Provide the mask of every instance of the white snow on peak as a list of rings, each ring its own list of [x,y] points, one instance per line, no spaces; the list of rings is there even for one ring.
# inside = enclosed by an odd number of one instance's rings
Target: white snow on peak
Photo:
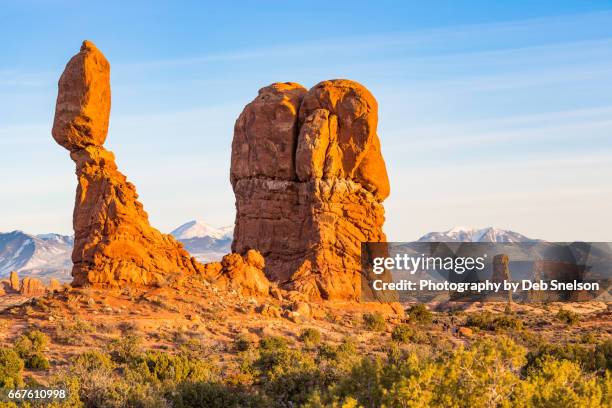
[[[224,239],[232,236],[233,232],[233,226],[223,227],[219,228],[213,227],[202,221],[192,220],[182,225],[170,233],[179,240],[186,239],[208,237],[216,239]]]
[[[422,242],[508,242],[518,242],[535,241],[521,234],[511,231],[491,227],[479,228],[474,228],[462,226],[456,226],[446,231],[440,232],[432,232],[425,235],[418,240]]]

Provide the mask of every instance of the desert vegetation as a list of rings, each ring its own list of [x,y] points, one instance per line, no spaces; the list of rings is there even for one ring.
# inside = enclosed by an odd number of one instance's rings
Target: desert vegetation
[[[533,334],[546,318],[549,324],[567,328],[555,313],[545,317],[539,315],[483,312],[476,313],[432,312],[421,304],[407,310],[406,319],[396,322],[377,312],[360,314],[343,337],[332,336],[316,322],[296,331],[294,335],[258,335],[244,331],[212,351],[187,331],[166,336],[172,347],[151,346],[151,333],[139,333],[135,325],[117,324],[117,335],[94,341],[99,334],[93,324],[78,320],[58,325],[47,333],[35,328],[26,328],[0,350],[0,385],[3,389],[48,387],[68,390],[68,399],[28,405],[59,407],[418,407],[608,407],[612,402],[612,340],[606,330],[593,330],[547,336]],[[476,331],[469,339],[460,338],[440,325],[451,318]],[[50,349],[75,344],[87,345],[69,356],[50,353]],[[1,402],[0,407],[16,407],[12,402]]]

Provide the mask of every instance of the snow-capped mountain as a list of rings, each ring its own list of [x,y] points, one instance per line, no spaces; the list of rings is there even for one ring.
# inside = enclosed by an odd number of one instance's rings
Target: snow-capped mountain
[[[178,239],[192,255],[202,262],[218,261],[225,255],[231,251],[231,244],[233,237],[233,225],[224,227],[216,228],[209,225],[201,221],[193,220],[182,225],[170,233]]]
[[[539,240],[532,239],[513,231],[498,229],[492,227],[482,228],[481,229],[465,227],[456,227],[442,232],[431,232],[421,237],[418,241],[421,242],[495,242],[502,243],[525,242],[534,242]]]
[[[20,231],[13,231],[8,233],[0,233],[0,279],[8,276],[11,271],[16,271],[22,276],[35,276],[46,280],[52,277],[62,281],[68,281],[72,278],[70,274],[72,267],[71,257],[73,242],[73,237],[56,234],[31,235]]]
[[[171,232],[171,235],[180,240],[183,240],[195,238],[209,237],[215,239],[223,239],[232,238],[233,234],[233,226],[229,226],[218,228],[213,227],[201,221],[193,220],[182,225]]]

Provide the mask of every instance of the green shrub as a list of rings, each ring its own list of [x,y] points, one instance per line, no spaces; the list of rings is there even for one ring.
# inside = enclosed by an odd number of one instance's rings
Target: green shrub
[[[526,369],[533,369],[533,367],[537,367],[541,368],[543,361],[552,358],[558,360],[567,360],[577,363],[586,371],[598,371],[603,372],[606,370],[612,370],[612,340],[609,339],[594,346],[577,344],[544,344],[540,346],[535,350],[527,354],[528,360]]]
[[[251,348],[252,344],[251,340],[247,334],[239,334],[234,341],[234,349],[237,351],[242,352],[247,351]]]
[[[278,336],[269,336],[264,338],[260,340],[259,347],[261,350],[265,350],[286,349],[288,346],[288,342],[285,338]]]
[[[257,395],[250,394],[238,388],[232,387],[217,383],[197,382],[183,382],[177,386],[176,390],[172,394],[172,406],[176,408],[206,407],[209,408],[247,408],[268,407],[271,405],[265,402],[263,398]]]
[[[400,343],[407,343],[411,342],[416,343],[427,343],[429,339],[428,335],[406,324],[401,324],[395,327],[391,335],[392,340],[396,341]]]
[[[513,315],[501,314],[494,314],[487,311],[479,314],[470,314],[467,319],[466,324],[468,326],[477,328],[483,330],[497,331],[510,330],[520,331],[523,327],[523,321]]]
[[[0,348],[0,387],[9,388],[14,388],[23,385],[22,373],[24,366],[24,362],[20,357],[17,352],[9,348]]]
[[[81,354],[74,359],[74,365],[86,371],[92,371],[100,369],[111,370],[115,367],[115,365],[108,354],[95,350],[90,350]]]
[[[130,367],[131,373],[135,378],[150,382],[166,381],[179,382],[187,380],[194,381],[209,381],[214,379],[215,369],[207,362],[203,360],[191,359],[183,355],[173,355],[166,352],[156,351],[147,351],[130,363]]]
[[[377,312],[372,313],[365,313],[363,316],[363,321],[364,325],[368,330],[375,331],[384,331],[386,327],[385,319],[383,315]]]
[[[55,339],[60,343],[70,345],[85,345],[85,335],[95,332],[95,328],[88,323],[79,319],[72,322],[60,321],[55,327]]]
[[[111,341],[111,358],[118,363],[126,363],[131,361],[140,356],[142,349],[142,339],[139,335],[131,334],[127,335]]]
[[[410,307],[407,312],[409,317],[410,321],[419,324],[428,324],[432,322],[433,316],[432,312],[427,309],[426,305],[422,303],[418,303]]]
[[[556,317],[557,319],[566,324],[571,326],[579,322],[579,315],[569,310],[561,309],[557,313]]]
[[[45,370],[50,369],[50,363],[44,355],[43,352],[49,342],[48,336],[39,330],[32,330],[25,333],[18,337],[15,343],[14,349],[17,353],[24,361],[26,369]]]
[[[304,343],[306,347],[314,347],[320,344],[321,340],[321,335],[320,331],[314,328],[307,328],[302,331],[300,336],[300,340]]]
[[[41,353],[36,353],[29,356],[25,361],[25,366],[30,369],[39,370],[47,370],[50,368],[50,364],[47,358]]]

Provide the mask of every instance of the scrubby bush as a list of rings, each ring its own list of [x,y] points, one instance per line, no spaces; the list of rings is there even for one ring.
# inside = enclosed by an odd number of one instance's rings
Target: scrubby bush
[[[173,407],[178,408],[204,407],[211,408],[248,408],[269,407],[270,403],[260,396],[248,393],[241,389],[234,387],[229,387],[225,385],[217,383],[199,382],[185,382],[178,385],[171,398]]]
[[[87,322],[78,319],[72,322],[60,321],[55,327],[55,333],[54,337],[57,342],[68,345],[85,345],[85,335],[95,332],[95,328]]]
[[[499,331],[509,330],[512,331],[519,331],[523,329],[523,321],[513,315],[503,314],[494,314],[487,311],[479,314],[470,314],[467,319],[466,326],[475,327],[482,330]]]
[[[365,313],[363,316],[363,322],[366,329],[373,331],[384,331],[386,326],[384,316],[377,312],[372,313]]]
[[[24,361],[26,368],[37,370],[46,370],[50,368],[50,363],[44,355],[43,352],[49,342],[48,336],[39,330],[34,330],[26,332],[16,339],[14,349]]]
[[[25,366],[30,369],[37,370],[47,370],[50,368],[50,364],[47,358],[41,353],[30,354],[25,362]]]
[[[428,342],[429,338],[426,333],[424,333],[406,324],[400,324],[393,329],[391,336],[392,340],[396,341],[400,343],[407,343],[411,342],[416,343],[424,343]]]
[[[91,350],[83,353],[78,356],[74,359],[74,365],[86,371],[93,371],[99,369],[112,370],[115,366],[115,365],[108,354],[95,350]]]
[[[570,311],[571,310],[560,309],[557,314],[556,317],[558,320],[568,325],[573,325],[579,322],[579,315],[574,312]]]
[[[593,346],[589,345],[571,344],[545,344],[541,345],[536,349],[527,354],[528,360],[527,369],[531,369],[534,367],[541,367],[544,361],[550,358],[558,360],[566,360],[574,362],[578,364],[586,371],[596,371],[603,372],[606,370],[612,370],[612,340],[609,339]]]
[[[248,335],[246,334],[240,334],[235,338],[234,343],[234,349],[237,351],[241,352],[248,351],[252,346],[252,342]]]
[[[321,341],[321,335],[320,331],[314,328],[307,328],[302,331],[300,335],[300,339],[306,347],[314,347],[318,345]]]
[[[166,352],[154,351],[147,351],[133,360],[129,361],[130,374],[136,378],[149,382],[157,382],[170,381],[176,383],[187,380],[194,381],[209,381],[213,379],[215,370],[210,364],[203,360],[194,359],[190,359],[183,355],[173,355]]]
[[[418,303],[410,307],[407,311],[410,321],[419,324],[428,324],[432,322],[433,316],[432,312],[427,309],[426,305],[422,303]]]
[[[9,388],[14,388],[23,385],[22,372],[24,368],[24,362],[20,357],[17,352],[9,348],[0,348],[0,387]]]
[[[128,334],[112,341],[111,344],[111,356],[114,361],[118,363],[125,363],[130,361],[139,356],[142,350],[142,339],[140,336],[133,334]]]

